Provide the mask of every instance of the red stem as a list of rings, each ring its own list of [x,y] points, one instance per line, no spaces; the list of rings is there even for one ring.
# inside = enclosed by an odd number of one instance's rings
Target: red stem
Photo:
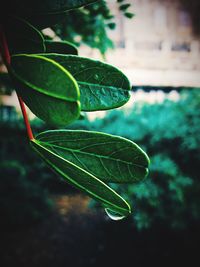
[[[11,61],[11,59],[7,43],[5,35],[1,25],[0,26],[0,41],[1,53],[4,62],[7,67],[8,68],[9,68]],[[17,94],[21,110],[23,115],[24,121],[26,127],[27,133],[29,140],[33,140],[34,138],[32,131],[27,114],[26,110],[25,105],[22,99],[19,95],[18,96]]]
[[[27,134],[29,138],[29,140],[33,140],[34,138],[30,124],[28,118],[24,102],[23,102],[22,98],[18,95],[18,98],[21,109],[23,115],[25,126],[26,126]]]

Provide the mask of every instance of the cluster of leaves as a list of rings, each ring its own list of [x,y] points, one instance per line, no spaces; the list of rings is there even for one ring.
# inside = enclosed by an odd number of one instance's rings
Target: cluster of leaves
[[[22,165],[19,160],[14,160],[2,159],[0,164],[1,174],[1,182],[0,191],[1,195],[0,200],[0,210],[2,217],[0,225],[4,227],[12,227],[12,229],[16,227],[22,226],[44,219],[48,215],[49,215],[53,208],[53,203],[50,199],[47,191],[44,186],[42,188],[41,183],[37,182],[37,176],[31,177],[31,173],[27,167]],[[26,178],[29,173],[29,179]],[[37,165],[37,171],[39,169]],[[43,181],[44,184],[44,178]]]
[[[65,42],[55,42],[46,40],[40,30],[53,24],[67,15],[66,11],[95,2],[91,0],[67,1],[36,1],[32,2],[22,1],[20,3],[12,2],[12,7],[4,10],[6,15],[2,22],[11,56],[11,63],[6,58],[3,43],[2,47],[2,53],[11,78],[18,94],[37,117],[55,127],[65,126],[79,118],[81,111],[87,112],[111,109],[121,106],[129,100],[131,86],[126,76],[118,69],[103,62],[77,56],[77,50],[72,44]],[[128,203],[108,185],[112,183],[135,183],[145,178],[148,172],[149,159],[143,150],[131,141],[120,137],[97,132],[61,130],[56,129],[41,133],[34,138],[30,138],[31,146],[54,171],[64,178],[67,182],[85,192],[100,202],[109,212],[116,213],[123,217],[131,214],[131,209]]]
[[[128,195],[132,199],[132,203],[136,203],[136,211],[133,215],[138,228],[148,228],[152,225],[164,225],[179,228],[183,228],[199,222],[200,214],[199,189],[200,191],[199,174],[200,149],[199,145],[200,139],[199,131],[200,119],[200,96],[198,88],[183,90],[180,94],[180,100],[176,102],[167,100],[159,104],[135,103],[128,113],[122,110],[114,111],[110,111],[103,120],[98,119],[92,123],[92,130],[102,131],[123,136],[130,139],[133,139],[145,149],[151,157],[150,178],[141,183],[124,187],[115,186],[114,189],[118,189],[124,198]],[[87,129],[91,129],[89,123]]]
[[[114,48],[114,44],[108,35],[107,30],[115,30],[116,24],[114,20],[114,16],[106,1],[98,1],[91,5],[84,6],[82,9],[71,10],[68,15],[63,19],[61,23],[54,25],[52,28],[56,33],[62,40],[66,40],[74,43],[78,46],[83,43],[91,47],[99,50],[104,57],[106,52],[110,47],[110,49]],[[119,10],[124,16],[128,18],[133,18],[133,13],[129,12],[130,4],[124,4],[123,1],[117,1],[119,5]],[[84,25],[84,27],[80,27],[80,25]],[[80,39],[78,41],[77,35]]]
[[[124,4],[125,0],[117,0],[117,1],[119,4],[119,10],[123,12],[125,17],[129,18],[133,18],[134,14],[130,12],[129,13],[129,9],[131,5],[130,3],[125,3]]]

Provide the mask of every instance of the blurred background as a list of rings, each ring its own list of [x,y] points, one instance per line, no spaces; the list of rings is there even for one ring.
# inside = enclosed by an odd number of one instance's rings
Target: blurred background
[[[131,81],[132,86],[131,99],[126,105],[111,111],[94,112],[84,114],[83,118],[65,128],[72,129],[83,129],[99,131],[122,136],[135,142],[147,152],[151,160],[150,173],[144,182],[132,185],[116,185],[115,189],[131,203],[134,211],[132,216],[120,221],[112,221],[97,203],[73,188],[56,176],[30,149],[16,96],[1,60],[0,63],[0,219],[0,266],[6,266],[35,266],[81,267],[98,266],[194,266],[199,260],[200,226],[200,179],[199,175],[200,153],[200,23],[199,15],[200,7],[200,0],[126,0],[107,0],[70,12],[63,22],[43,31],[44,35],[55,40],[63,39],[72,42],[78,46],[80,55],[102,60],[121,69]],[[29,111],[30,120],[35,134],[51,127],[38,119]]]

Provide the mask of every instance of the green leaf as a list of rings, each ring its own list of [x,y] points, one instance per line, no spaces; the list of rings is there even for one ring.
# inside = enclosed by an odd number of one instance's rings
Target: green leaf
[[[36,27],[42,29],[52,26],[59,22],[63,20],[67,14],[67,11],[74,9],[94,3],[99,0],[42,0],[44,1],[37,0],[31,1],[23,0],[17,1],[19,0],[5,0],[3,7],[5,8],[0,9],[0,20],[10,14],[16,15],[24,18]]]
[[[124,4],[122,5],[118,8],[122,11],[126,11],[131,5],[132,4]]]
[[[36,138],[38,143],[44,146],[63,158],[84,169],[91,174],[105,182],[114,183],[131,183],[140,181],[145,178],[148,173],[148,169],[149,161],[148,157],[142,149],[136,144],[131,141],[124,138],[103,133],[77,130],[74,131],[70,130],[55,130],[51,131],[47,131],[39,134]]]
[[[126,17],[130,19],[134,17],[136,15],[134,14],[129,12],[125,12],[124,14]]]
[[[57,41],[45,40],[46,52],[48,53],[52,53],[67,54],[78,55],[78,51],[76,47],[76,46],[69,42],[65,41]]]
[[[37,28],[41,30],[47,28],[47,27],[51,27],[58,23],[61,23],[65,19],[68,14],[68,12],[62,12],[64,13],[48,14],[33,14],[26,16],[26,19],[31,22],[31,24],[35,26]]]
[[[129,91],[131,88],[130,83],[127,77],[118,69],[110,65],[97,60],[92,60],[87,58],[76,56],[69,55],[47,54],[42,55],[57,62],[69,71],[73,76],[76,80],[79,86],[81,97],[80,99],[81,103],[81,109],[84,111],[91,111],[112,109],[123,105],[129,100],[130,96]]]
[[[46,148],[44,144],[40,144],[37,140],[31,140],[31,146],[56,173],[62,176],[68,183],[86,193],[91,197],[101,202],[105,208],[109,208],[113,211],[125,216],[130,215],[131,211],[129,204],[125,200],[106,184],[88,172],[69,161],[56,154],[50,147]]]
[[[36,0],[32,2],[33,7],[38,11],[40,11],[37,13],[56,13],[65,12],[65,11],[78,8],[92,3],[97,2],[97,0],[55,0],[47,0],[39,1],[41,0]]]
[[[44,1],[39,0],[29,1],[25,0],[17,1],[12,1],[6,0],[9,2],[4,4],[9,5],[8,3],[11,2],[10,5],[12,8],[13,12],[17,12],[14,14],[25,14],[23,15],[30,14],[46,14],[61,13],[66,11],[84,6],[98,1],[96,0],[46,0],[42,0]]]
[[[23,19],[15,17],[10,17],[3,23],[5,23],[4,28],[8,44],[10,54],[25,53],[41,53],[45,52],[44,38],[43,37],[41,33],[33,26],[28,22]]]
[[[80,113],[79,96],[79,90],[76,82],[69,72],[67,72],[64,68],[54,61],[37,55],[15,55],[11,57],[11,68],[10,73],[13,78],[13,80],[16,84],[16,89],[19,93],[26,104],[36,116],[51,124],[60,126],[68,124],[79,117]]]

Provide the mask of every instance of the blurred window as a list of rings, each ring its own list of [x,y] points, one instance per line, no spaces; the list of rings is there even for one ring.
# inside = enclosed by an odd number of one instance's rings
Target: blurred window
[[[190,52],[191,50],[190,43],[184,42],[182,43],[180,42],[176,42],[172,44],[171,50],[174,51],[181,51]]]
[[[182,27],[191,27],[191,19],[189,13],[188,14],[185,10],[181,10],[180,9],[178,18],[179,20],[179,25]]]

